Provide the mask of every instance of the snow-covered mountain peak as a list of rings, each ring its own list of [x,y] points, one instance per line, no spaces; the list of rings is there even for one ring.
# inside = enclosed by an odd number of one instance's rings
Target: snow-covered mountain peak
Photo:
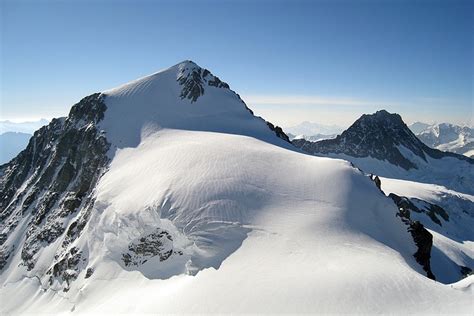
[[[448,123],[439,123],[441,124],[428,125],[422,130],[415,134],[422,142],[431,147],[444,151],[454,152],[460,154],[470,157],[474,157],[474,129],[467,126],[461,126]]]
[[[285,139],[283,132],[276,132],[277,128],[269,125],[262,119],[255,117],[242,100],[239,95],[230,89],[228,84],[222,81],[208,70],[199,66],[194,62],[187,60],[164,70],[103,92],[104,102],[107,107],[104,119],[99,125],[104,131],[113,148],[136,147],[145,134],[164,128],[187,130],[219,132],[249,136],[283,146],[287,146],[281,138]],[[275,138],[275,133],[280,136]]]
[[[345,131],[334,139],[329,139],[313,142],[302,139],[293,140],[293,144],[309,153],[343,158],[349,160],[366,171],[386,176],[397,176],[410,179],[423,177],[432,182],[452,187],[463,192],[473,192],[472,173],[474,160],[454,153],[440,151],[429,147],[414,135],[398,114],[392,114],[384,110],[371,114],[364,114]]]
[[[67,118],[56,119],[35,132],[26,149],[8,163],[0,166],[0,280],[1,314],[29,312],[101,312],[100,308],[134,312],[246,312],[253,308],[258,312],[309,312],[348,313],[357,305],[360,313],[369,313],[389,306],[388,312],[397,312],[408,304],[408,312],[426,311],[427,304],[419,304],[420,300],[435,296],[437,304],[431,310],[439,312],[439,306],[451,311],[453,306],[468,310],[471,297],[466,293],[436,284],[424,276],[434,278],[429,261],[433,242],[431,234],[418,222],[414,222],[380,191],[374,183],[346,161],[311,156],[280,147],[291,147],[281,129],[253,115],[236,93],[205,69],[187,61],[103,93],[92,94],[73,106]],[[394,158],[393,137],[375,115],[364,117],[335,141],[339,147],[341,139],[359,153],[385,154],[376,150],[386,147],[387,159]],[[472,168],[461,173],[470,183]],[[450,272],[461,267],[467,259],[453,265]],[[453,281],[462,275],[455,271]]]
[[[296,146],[312,151],[310,152],[345,154],[355,157],[371,157],[380,160],[386,160],[392,164],[399,166],[406,170],[418,168],[421,161],[427,162],[427,157],[438,159],[447,156],[453,156],[459,159],[465,159],[464,157],[434,150],[423,143],[417,138],[404,122],[399,114],[394,113],[390,113],[385,110],[380,110],[373,114],[364,114],[357,120],[345,131],[340,135],[334,139],[320,141],[312,144],[305,143],[305,140],[297,140],[293,142]]]
[[[167,85],[172,85],[172,83],[179,83],[177,88],[181,88],[182,98],[187,98],[195,102],[199,96],[204,95],[205,85],[224,88],[230,88],[227,84],[220,81],[219,78],[212,75],[209,70],[202,68],[192,61],[190,60],[185,60],[175,65],[163,70],[161,70],[152,74],[132,81],[115,88],[110,89],[103,92],[105,95],[116,96],[124,96],[132,94],[137,94],[145,92],[155,89],[157,85],[163,85],[164,81],[169,81]]]

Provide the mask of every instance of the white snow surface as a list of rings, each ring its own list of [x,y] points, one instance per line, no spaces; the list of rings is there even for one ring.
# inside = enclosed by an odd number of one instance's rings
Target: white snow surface
[[[404,225],[395,215],[396,206],[379,191],[370,180],[345,161],[299,154],[249,137],[218,133],[172,130],[166,129],[149,135],[135,148],[126,148],[118,151],[107,174],[99,181],[95,213],[77,244],[91,253],[89,264],[96,270],[89,280],[80,275],[69,292],[56,294],[52,290],[40,291],[36,279],[1,279],[2,313],[72,311],[76,313],[155,312],[165,313],[256,312],[281,312],[396,313],[469,312],[472,307],[472,294],[469,283],[455,288],[429,280],[413,258],[415,247]],[[125,250],[129,242],[145,231],[158,227],[168,229],[174,238],[176,248],[184,250],[183,258],[175,258],[171,263],[155,261],[132,270],[123,268],[119,254]]]
[[[399,150],[404,156],[417,165],[417,169],[406,170],[389,162],[370,157],[354,157],[343,154],[336,154],[330,153],[326,155],[329,157],[343,159],[351,162],[356,166],[362,169],[364,172],[371,173],[384,177],[395,179],[399,179],[428,184],[440,185],[455,191],[470,195],[474,195],[474,168],[472,164],[452,157],[444,157],[440,159],[436,159],[426,156],[426,161],[419,157],[403,146],[399,146]]]
[[[412,220],[419,220],[433,235],[433,245],[431,263],[432,270],[438,280],[444,283],[450,283],[460,279],[460,271],[459,266],[474,267],[474,219],[474,196],[457,192],[438,185],[421,183],[410,181],[386,178],[381,178],[381,184],[383,191],[387,194],[392,193],[410,198],[414,198],[438,205],[445,209],[449,216],[449,221],[441,220],[441,225],[434,222],[425,214],[411,212],[411,216]]]
[[[104,120],[100,122],[100,127],[106,131],[108,141],[112,143],[113,148],[137,147],[142,136],[161,128],[167,128],[187,130],[210,131],[250,136],[291,149],[291,145],[280,139],[269,129],[263,119],[251,115],[237,94],[229,89],[205,85],[203,95],[193,102],[186,98],[181,99],[180,95],[182,87],[177,80],[183,73],[185,74],[199,67],[191,61],[185,61],[167,69],[104,92],[107,108]]]
[[[71,244],[87,256],[86,266],[94,269],[92,276],[85,279],[86,269],[82,270],[67,292],[62,292],[59,283],[48,288],[47,277],[41,277],[64,236],[42,250],[38,263],[32,272],[20,265],[20,250],[0,277],[0,314],[38,313],[232,313],[412,313],[473,313],[472,276],[452,285],[446,285],[429,279],[413,257],[416,247],[406,227],[396,215],[397,209],[394,203],[377,189],[373,182],[346,161],[301,154],[275,136],[262,119],[252,116],[234,92],[228,89],[205,86],[205,93],[194,102],[179,99],[180,89],[176,79],[180,72],[197,65],[185,61],[164,71],[105,92],[107,110],[100,126],[113,146],[109,154],[112,160],[107,172],[100,180],[95,192],[96,200],[91,218],[80,237]],[[136,266],[126,266],[121,256],[129,250],[129,245],[157,229],[167,231],[173,239],[166,242],[166,247],[177,252],[162,262],[156,256]],[[27,218],[17,226],[23,228]]]
[[[467,126],[462,126],[446,123],[442,123],[426,126],[423,130],[416,133],[417,137],[429,146],[443,151],[447,151],[462,154],[468,157],[474,157],[474,129]]]

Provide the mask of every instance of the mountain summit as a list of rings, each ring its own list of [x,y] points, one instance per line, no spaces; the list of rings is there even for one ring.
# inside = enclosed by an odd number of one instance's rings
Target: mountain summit
[[[296,146],[313,153],[329,154],[327,153],[343,154],[355,157],[371,157],[380,160],[386,160],[392,164],[399,166],[407,170],[418,167],[417,163],[405,154],[409,152],[425,161],[429,157],[437,159],[444,157],[454,157],[458,159],[462,159],[474,164],[473,160],[466,159],[461,156],[449,153],[445,153],[428,147],[415,136],[403,121],[400,115],[390,113],[385,110],[380,110],[373,114],[364,114],[357,120],[345,131],[334,139],[323,140],[318,142],[312,143],[301,140],[292,141]]]
[[[147,133],[162,128],[218,132],[251,136],[275,144],[289,148],[288,139],[280,129],[253,115],[239,95],[230,89],[228,84],[222,81],[208,70],[200,67],[194,62],[187,60],[164,70],[102,93],[107,107],[103,120],[100,124],[100,128],[106,132],[108,140],[112,143],[112,147],[133,147],[139,144],[143,132]],[[276,133],[280,138],[275,137]]]
[[[99,180],[109,169],[118,151],[137,147],[149,136],[161,130],[178,130],[227,133],[247,136],[286,148],[293,148],[280,128],[254,115],[236,93],[217,77],[190,61],[185,61],[165,70],[101,93],[96,93],[86,97],[72,107],[68,117],[55,119],[34,133],[26,149],[8,163],[0,166],[0,271],[6,267],[15,255],[27,271],[34,271],[40,258],[52,264],[48,269],[39,273],[46,275],[51,285],[54,279],[67,284],[77,277],[67,272],[73,265],[76,270],[82,269],[84,253],[71,246],[82,233],[91,218],[96,199],[96,191]],[[57,242],[54,259],[48,253],[48,259],[44,259],[45,247]],[[16,239],[21,237],[23,241],[19,246]]]
[[[430,270],[431,236],[420,224],[398,216],[400,210],[370,179],[346,161],[317,157],[299,152],[288,141],[281,129],[253,115],[236,93],[218,78],[189,60],[165,70],[110,90],[85,97],[71,108],[68,117],[55,119],[34,133],[26,149],[8,163],[0,166],[0,313],[105,313],[130,312],[190,313],[305,312],[350,313],[356,305],[358,312],[369,313],[388,305],[389,312],[426,312],[427,304],[418,303],[434,296],[432,311],[452,311],[454,306],[467,310],[471,301],[469,293],[436,284],[428,278],[436,277]]]
[[[474,192],[474,183],[469,175],[473,173],[474,160],[464,156],[431,148],[418,139],[403,121],[400,115],[381,110],[373,114],[364,114],[340,135],[333,139],[310,142],[303,139],[292,140],[294,145],[311,154],[326,155],[347,159],[366,171],[389,177],[393,176],[417,180],[429,178],[437,183],[449,186],[454,186],[466,192]]]

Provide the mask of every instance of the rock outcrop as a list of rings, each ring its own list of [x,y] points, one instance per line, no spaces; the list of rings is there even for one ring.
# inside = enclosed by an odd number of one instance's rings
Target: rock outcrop
[[[81,255],[71,245],[81,232],[88,220],[93,203],[92,191],[103,172],[109,160],[106,155],[109,145],[104,135],[97,127],[97,123],[103,119],[106,108],[102,94],[96,93],[85,98],[72,107],[67,118],[53,119],[50,124],[35,132],[26,149],[10,162],[0,166],[0,243],[0,270],[7,266],[10,255],[17,245],[12,235],[26,231],[25,240],[21,248],[22,263],[29,271],[35,267],[38,253],[48,245],[57,242],[60,250],[55,256],[53,265],[48,271],[51,276],[50,281],[54,278],[68,282],[76,276],[67,274],[73,270],[72,266],[82,260],[77,257]],[[63,240],[58,239],[64,235]]]

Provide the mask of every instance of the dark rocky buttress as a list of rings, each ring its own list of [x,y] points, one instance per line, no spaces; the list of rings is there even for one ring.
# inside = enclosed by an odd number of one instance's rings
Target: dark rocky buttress
[[[191,103],[196,102],[198,98],[205,94],[206,88],[208,86],[219,88],[228,89],[238,97],[247,111],[254,115],[253,111],[249,108],[241,98],[240,95],[231,90],[228,84],[222,81],[216,76],[213,75],[209,70],[201,68],[192,61],[187,61],[182,69],[181,68],[177,79],[178,83],[182,86],[180,96],[181,99],[189,99]],[[278,137],[291,144],[289,137],[283,132],[282,128],[262,119],[275,134]]]
[[[364,114],[340,135],[333,139],[322,140],[317,142],[312,142],[302,139],[298,139],[291,141],[295,146],[311,154],[344,154],[353,157],[371,157],[380,160],[386,160],[392,164],[399,166],[407,170],[414,169],[418,167],[415,162],[407,158],[403,153],[403,147],[414,155],[426,161],[428,156],[437,159],[445,157],[453,157],[474,164],[474,160],[467,157],[452,153],[444,152],[430,148],[418,139],[405,124],[399,114],[392,114],[382,110],[370,115]]]
[[[66,270],[75,270],[66,263],[77,263],[82,255],[70,244],[78,237],[88,220],[93,204],[92,191],[107,165],[108,159],[106,154],[110,146],[105,137],[97,127],[97,123],[103,119],[106,108],[103,95],[97,93],[84,98],[73,106],[67,118],[53,119],[49,125],[43,127],[34,133],[26,149],[8,163],[0,166],[0,271],[7,266],[13,252],[21,251],[21,264],[31,271],[36,265],[36,255],[42,248],[60,239],[60,248],[55,256],[55,262],[49,270],[53,272],[54,276],[68,281],[74,276],[65,276]],[[18,232],[25,232],[24,244],[17,244],[18,237],[9,238]]]
[[[182,86],[181,95],[180,93],[181,100],[186,98],[195,103],[200,96],[204,95],[206,86],[212,86],[218,88],[230,89],[227,83],[223,82],[217,77],[211,74],[209,70],[201,68],[194,63],[189,61],[183,69],[181,69],[177,79],[178,83]]]

